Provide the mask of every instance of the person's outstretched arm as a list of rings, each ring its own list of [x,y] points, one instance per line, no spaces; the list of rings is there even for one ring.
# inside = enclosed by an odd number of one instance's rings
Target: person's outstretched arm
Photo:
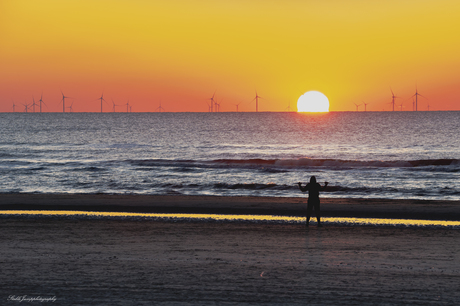
[[[303,187],[300,185],[303,184],[299,182],[298,184],[299,188],[302,192],[306,192],[307,190],[307,186]]]
[[[321,191],[325,190],[328,185],[328,182],[325,182],[325,184],[322,188],[321,186]]]

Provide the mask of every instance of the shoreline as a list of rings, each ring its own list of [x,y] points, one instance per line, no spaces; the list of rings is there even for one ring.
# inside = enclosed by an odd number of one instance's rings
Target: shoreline
[[[62,210],[112,212],[167,213],[233,214],[260,215],[305,216],[307,197],[266,197],[244,196],[206,196],[184,195],[129,195],[95,194],[19,194],[0,193],[0,210]],[[339,198],[321,198],[321,211],[322,217],[349,217],[407,219],[437,220],[460,221],[460,201],[424,200],[406,200]]]

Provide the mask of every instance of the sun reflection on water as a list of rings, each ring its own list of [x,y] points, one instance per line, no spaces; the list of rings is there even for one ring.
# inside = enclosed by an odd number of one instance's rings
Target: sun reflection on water
[[[168,220],[211,221],[234,222],[264,223],[275,223],[298,224],[305,223],[305,217],[284,216],[264,215],[232,215],[210,214],[162,213],[142,213],[120,212],[104,212],[82,211],[36,211],[14,210],[0,211],[0,215],[6,216],[10,215],[56,217],[70,217],[108,219],[112,218],[127,219],[155,219]],[[379,226],[425,227],[439,227],[460,228],[460,221],[419,220],[407,219],[358,218],[334,217],[325,217],[321,219],[325,224],[338,225],[356,225]],[[312,219],[312,224],[316,223]]]

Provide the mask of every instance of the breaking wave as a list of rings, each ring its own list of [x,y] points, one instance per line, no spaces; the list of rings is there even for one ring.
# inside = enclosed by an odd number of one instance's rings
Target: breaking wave
[[[435,166],[447,166],[460,169],[460,160],[456,159],[434,159],[391,161],[379,160],[353,160],[331,159],[320,159],[300,158],[298,159],[220,159],[208,161],[192,160],[169,160],[163,159],[141,160],[131,160],[129,162],[141,167],[155,167],[159,166],[208,168],[223,167],[232,167],[239,168],[243,167],[260,168],[266,169],[266,167],[270,167],[274,171],[282,171],[282,169],[319,167],[328,168],[395,168],[411,168]]]

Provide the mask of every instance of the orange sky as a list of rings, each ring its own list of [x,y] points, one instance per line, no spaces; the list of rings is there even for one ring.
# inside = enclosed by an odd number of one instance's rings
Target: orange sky
[[[321,91],[330,99],[330,111],[355,111],[355,103],[369,102],[367,109],[372,111],[391,110],[391,88],[400,98],[396,103],[404,102],[402,110],[412,110],[411,96],[417,84],[419,92],[429,99],[419,99],[419,110],[426,110],[429,102],[430,110],[460,110],[460,2],[456,0],[442,0],[354,1],[244,0],[223,1],[219,0],[181,1],[113,0],[0,0],[0,112],[12,111],[13,101],[17,106],[15,111],[23,111],[23,104],[38,100],[42,91],[47,111],[61,111],[60,91],[71,98],[74,111],[100,111],[99,98],[102,92],[108,103],[104,105],[104,111],[112,111],[112,100],[119,105],[131,102],[133,112],[155,111],[161,102],[166,111],[209,111],[205,100],[215,93],[222,111],[235,111],[239,102],[239,111],[255,111],[255,102],[251,103],[256,91],[261,97],[259,111],[284,111],[289,105],[295,110],[298,97],[308,90]],[[119,106],[116,111],[127,110]]]

